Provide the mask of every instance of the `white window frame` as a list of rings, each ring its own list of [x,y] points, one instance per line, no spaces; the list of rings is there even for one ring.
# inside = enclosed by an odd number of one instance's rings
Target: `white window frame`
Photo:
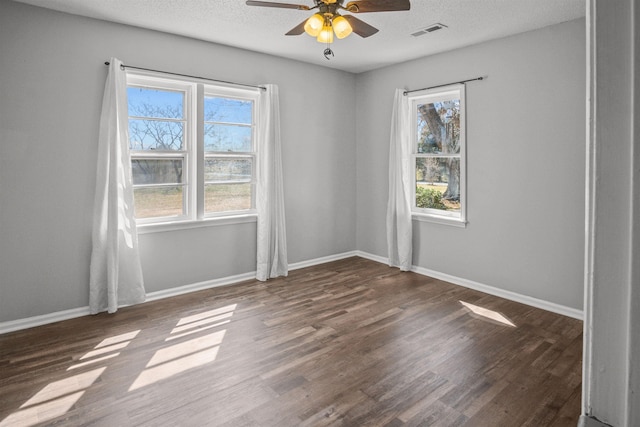
[[[251,186],[251,208],[248,210],[236,211],[214,212],[208,213],[204,212],[204,188],[206,183],[204,181],[204,166],[202,169],[202,174],[198,176],[199,186],[202,190],[202,195],[199,194],[198,200],[202,200],[202,218],[215,218],[246,214],[256,215],[256,201],[257,139],[256,131],[257,127],[257,109],[259,92],[251,90],[240,89],[208,85],[203,87],[203,104],[204,102],[204,97],[221,97],[230,99],[247,100],[252,100],[252,122],[250,125],[240,124],[243,126],[250,126],[252,130],[252,146],[250,152],[204,152],[204,137],[200,138],[198,150],[204,160],[208,157],[244,159],[250,159],[252,162]],[[203,125],[198,127],[204,130],[204,109],[201,109],[201,118]],[[245,179],[235,183],[246,183]],[[217,122],[221,124],[231,124],[227,122]]]
[[[257,217],[255,202],[257,183],[256,165],[257,161],[257,125],[259,89],[228,87],[197,79],[178,78],[160,73],[144,71],[127,71],[127,86],[153,88],[161,90],[180,91],[184,93],[184,151],[170,152],[130,151],[131,158],[184,158],[183,169],[183,215],[167,217],[137,218],[136,223],[140,234],[151,232],[216,225],[224,225],[236,223],[255,222]],[[205,180],[204,165],[205,156],[204,147],[204,96],[214,96],[252,101],[252,152],[215,153],[218,157],[252,158],[251,197],[251,209],[242,210],[206,213],[204,203]]]
[[[183,158],[182,182],[183,192],[183,214],[178,216],[145,218],[136,218],[136,224],[141,225],[168,222],[176,222],[190,220],[193,215],[192,205],[194,196],[192,188],[195,181],[193,172],[195,168],[193,152],[195,137],[194,132],[196,128],[194,119],[195,103],[195,84],[151,76],[127,73],[127,87],[137,87],[179,92],[184,93],[184,100],[183,109],[184,117],[182,121],[184,125],[184,145],[182,151],[158,151],[130,150],[130,159],[164,159]],[[139,187],[134,184],[134,189]],[[137,117],[129,115],[129,118]],[[171,118],[166,121],[173,121]]]
[[[467,203],[466,184],[466,117],[465,84],[454,84],[438,88],[425,90],[408,95],[409,113],[410,136],[412,145],[411,165],[408,167],[411,175],[411,202],[412,218],[421,221],[433,222],[461,227],[465,227],[467,223],[466,208]],[[459,158],[460,164],[460,213],[428,208],[420,208],[416,206],[416,190],[417,184],[416,175],[416,160],[420,158]],[[453,99],[460,99],[460,154],[448,154],[418,153],[418,122],[417,107],[421,104],[443,101]]]

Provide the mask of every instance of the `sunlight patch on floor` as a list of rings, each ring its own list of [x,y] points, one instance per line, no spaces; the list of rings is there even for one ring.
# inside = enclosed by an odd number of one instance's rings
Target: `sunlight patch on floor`
[[[78,359],[82,361],[67,368],[68,371],[94,364],[116,357],[121,353],[117,350],[121,350],[128,346],[133,339],[140,333],[140,329],[130,332],[110,337],[105,339],[95,346],[93,350],[86,353]]]
[[[199,336],[195,338],[177,343],[157,350],[147,364],[144,371],[140,373],[130,387],[129,392],[174,376],[191,369],[214,362],[225,335],[226,329]],[[170,341],[207,330],[231,322],[228,320],[233,314],[237,304],[233,304],[224,307],[190,316],[180,319],[165,341]]]
[[[179,322],[175,326],[181,326],[199,321],[205,319],[215,317],[220,315],[227,314],[232,315],[236,308],[238,304],[232,304],[220,308],[211,310],[193,315],[181,318]]]
[[[115,350],[120,350],[128,346],[129,342],[122,342],[93,350],[83,355],[79,360],[84,360],[93,358],[107,354],[111,353],[113,354]]]
[[[463,301],[459,301],[461,304],[473,313],[483,318],[492,320],[504,325],[512,327],[516,327],[516,325],[504,315],[496,311],[488,309],[469,303]]]
[[[169,341],[192,334],[196,333],[220,326],[229,323],[229,320],[223,320],[223,319],[231,317],[233,313],[230,313],[201,321],[191,324],[175,328],[171,331],[171,335],[164,340]]]
[[[140,330],[136,330],[126,333],[125,333],[104,339],[102,342],[95,346],[95,350],[96,349],[120,343],[126,342],[128,343],[136,337],[140,332]]]
[[[61,380],[52,382],[47,385],[29,400],[20,406],[20,410],[11,414],[6,418],[0,422],[0,426],[30,426],[51,420],[67,413],[71,408],[82,396],[85,392],[98,378],[107,367],[103,367],[97,369],[68,377]]]
[[[51,421],[68,413],[109,366],[104,366],[83,372],[87,366],[98,364],[117,357],[137,336],[141,331],[137,330],[105,338],[91,350],[78,357],[75,363],[66,369],[69,374],[73,371],[78,373],[49,383],[12,413],[0,421],[0,427],[17,426],[32,426]],[[215,361],[227,329],[219,330],[203,335],[203,332],[229,323],[237,305],[232,304],[220,308],[181,318],[176,324],[165,341],[176,340],[189,336],[196,336],[194,338],[167,345],[156,351],[130,387],[130,391],[164,380],[186,371]]]
[[[0,427],[11,426],[31,426],[49,421],[67,413],[103,373],[107,367],[103,366],[89,371],[83,372],[55,381],[50,382],[31,398],[21,405],[19,410],[11,414],[0,422]],[[140,330],[105,338],[90,351],[81,356],[78,360],[82,361],[67,368],[67,372],[105,361],[118,356],[121,350],[127,346],[138,334]]]
[[[128,391],[132,391],[171,377],[186,371],[215,361],[220,346],[216,346],[209,348],[187,355],[175,360],[152,367],[146,369],[139,375],[131,386]]]
[[[116,353],[112,353],[102,357],[92,359],[85,362],[76,363],[68,368],[67,367],[67,371],[75,370],[81,368],[94,364],[95,364],[114,358],[120,355],[120,354],[121,353],[117,352]]]
[[[223,325],[230,322],[229,318],[232,317],[237,306],[237,304],[232,304],[227,306],[183,318],[179,321],[171,332],[171,335],[164,340],[167,341],[171,341],[188,335],[197,333]]]
[[[212,333],[193,339],[158,350],[151,359],[146,366],[147,368],[171,361],[176,359],[180,359],[191,354],[197,353],[217,346],[222,343],[226,330],[223,330]]]

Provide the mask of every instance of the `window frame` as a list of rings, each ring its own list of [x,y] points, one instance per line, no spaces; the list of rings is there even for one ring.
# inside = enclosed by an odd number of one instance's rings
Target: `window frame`
[[[252,131],[251,146],[251,151],[218,151],[204,152],[204,135],[200,140],[202,147],[198,149],[202,151],[203,166],[202,169],[202,176],[197,179],[202,182],[202,197],[198,197],[203,201],[202,212],[202,218],[216,218],[247,214],[256,214],[257,165],[257,118],[259,98],[259,91],[239,89],[209,85],[204,86],[202,96],[204,105],[204,98],[209,97],[218,97],[245,101],[252,100],[252,120],[251,124],[243,124],[226,122],[204,121],[204,106],[201,110],[202,129],[203,133],[205,123],[215,123],[229,125],[238,125],[250,127]],[[209,158],[250,159],[252,164],[251,177],[250,181],[243,180],[239,180],[235,183],[250,183],[251,193],[251,208],[247,210],[241,210],[206,213],[204,203],[204,190],[207,184],[204,178],[204,162]]]
[[[176,222],[190,220],[192,216],[192,197],[193,173],[194,121],[193,115],[194,107],[194,84],[159,77],[127,72],[127,90],[131,87],[147,88],[168,91],[180,92],[184,93],[183,104],[183,117],[180,121],[184,123],[183,136],[183,149],[178,151],[134,150],[130,149],[129,153],[131,162],[136,159],[174,159],[181,158],[183,162],[182,168],[183,208],[183,215],[145,218],[136,218],[136,225],[153,224],[163,222]],[[146,185],[133,185],[134,190],[138,188],[151,188],[157,186],[168,186],[170,185]],[[132,119],[149,119],[145,116],[131,116],[127,110],[128,121]],[[178,121],[170,119],[166,121]]]
[[[259,89],[228,87],[202,79],[179,78],[159,72],[127,70],[127,88],[136,87],[183,92],[185,96],[183,108],[184,134],[184,146],[182,151],[130,150],[130,160],[141,159],[183,158],[182,186],[183,190],[183,215],[143,218],[136,218],[136,224],[140,233],[199,227],[213,225],[224,225],[236,223],[253,222],[257,221],[256,200],[258,155],[257,150],[257,132]],[[204,96],[211,96],[252,101],[251,136],[251,152],[221,152],[219,157],[244,158],[251,158],[252,163],[251,180],[251,205],[250,209],[206,213],[205,208],[205,161],[207,154],[204,149]],[[145,186],[137,185],[133,188],[141,188]],[[129,116],[127,111],[128,119],[138,116]]]
[[[466,209],[467,205],[466,178],[466,101],[464,84],[453,84],[441,87],[419,91],[407,96],[409,105],[409,120],[411,144],[411,151],[409,171],[411,178],[411,206],[412,218],[416,220],[437,223],[462,227],[466,227],[467,221]],[[458,158],[460,162],[460,174],[459,178],[460,192],[460,212],[455,212],[429,208],[419,208],[416,204],[417,173],[416,163],[419,158]],[[418,153],[418,115],[417,111],[418,105],[454,99],[460,99],[460,134],[459,145],[460,149],[458,154],[442,153]]]

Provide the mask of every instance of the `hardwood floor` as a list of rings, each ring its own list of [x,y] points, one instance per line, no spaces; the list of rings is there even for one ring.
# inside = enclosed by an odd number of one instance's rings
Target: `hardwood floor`
[[[44,425],[157,426],[461,426],[576,426],[580,412],[582,329],[580,321],[358,258],[352,258],[291,272],[289,277],[262,282],[252,281],[124,308],[114,315],[103,314],[66,321],[0,336],[0,426]]]

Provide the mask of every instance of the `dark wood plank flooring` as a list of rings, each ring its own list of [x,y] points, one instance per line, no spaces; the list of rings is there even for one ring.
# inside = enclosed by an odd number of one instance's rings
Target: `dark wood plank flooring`
[[[46,425],[83,426],[454,426],[576,426],[580,412],[582,329],[580,321],[358,258],[351,258],[291,272],[289,277],[212,289],[126,308],[113,315],[102,314],[62,322],[0,336],[0,426]]]

